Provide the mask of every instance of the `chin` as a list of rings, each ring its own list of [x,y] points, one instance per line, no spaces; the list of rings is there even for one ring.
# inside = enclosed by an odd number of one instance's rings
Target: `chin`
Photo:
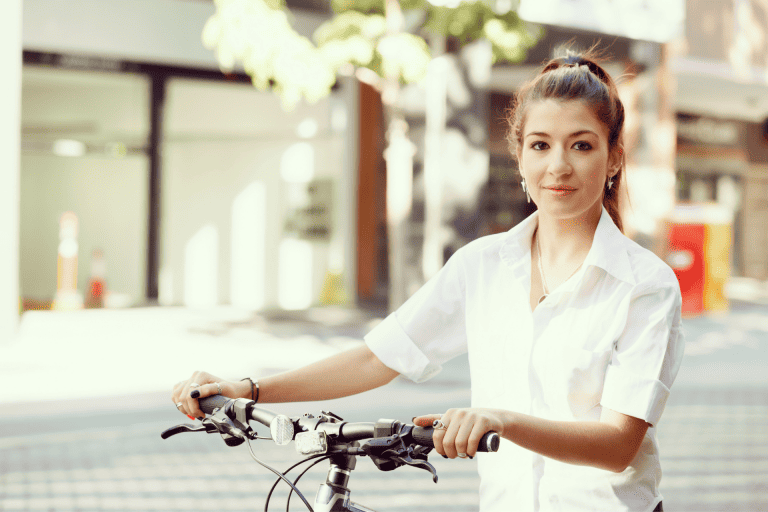
[[[573,219],[580,217],[588,216],[592,213],[599,216],[602,210],[602,202],[599,201],[589,205],[586,205],[580,202],[564,202],[560,201],[556,202],[548,201],[541,204],[537,204],[540,213],[561,220]]]

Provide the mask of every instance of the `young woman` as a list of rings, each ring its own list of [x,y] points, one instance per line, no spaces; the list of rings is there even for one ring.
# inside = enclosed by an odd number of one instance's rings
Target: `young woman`
[[[323,400],[354,394],[383,385],[399,374],[418,382],[431,378],[450,358],[468,351],[472,385],[472,407],[417,417],[414,422],[426,427],[438,418],[443,426],[434,432],[436,451],[450,458],[474,456],[481,436],[490,430],[500,433],[505,441],[497,454],[479,454],[480,511],[662,511],[658,486],[661,474],[655,431],[682,360],[681,297],[676,277],[667,264],[623,235],[617,197],[624,171],[622,132],[624,113],[614,82],[590,57],[572,55],[547,63],[540,75],[520,90],[510,121],[510,142],[519,164],[523,188],[539,210],[509,232],[483,237],[458,250],[439,273],[365,337],[366,345],[307,367],[259,380],[259,402]],[[195,386],[203,397],[219,392],[230,397],[251,397],[251,382],[225,382],[202,371],[174,387],[172,398],[182,413],[203,416],[189,391]]]

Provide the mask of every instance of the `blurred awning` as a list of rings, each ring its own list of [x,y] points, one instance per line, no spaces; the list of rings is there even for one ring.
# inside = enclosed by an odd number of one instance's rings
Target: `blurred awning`
[[[683,34],[686,8],[684,0],[520,0],[519,15],[525,20],[533,22],[591,31],[639,40],[658,42],[666,42]]]
[[[746,72],[739,72],[727,62],[686,57],[674,59],[670,66],[677,79],[677,93],[675,97],[675,111],[713,117],[761,123],[768,119],[768,69],[754,67]]]

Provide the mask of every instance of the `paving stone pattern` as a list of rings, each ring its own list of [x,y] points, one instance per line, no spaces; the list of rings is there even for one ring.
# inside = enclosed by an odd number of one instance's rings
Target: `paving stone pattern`
[[[87,424],[78,418],[50,418],[32,434],[35,418],[17,418],[15,424],[0,416],[0,511],[236,511],[263,510],[266,494],[276,477],[253,461],[245,447],[227,448],[217,435],[185,434],[163,441],[158,434],[177,421],[177,413],[172,410],[173,420],[165,413],[139,415],[134,421],[94,419]],[[763,306],[736,305],[729,315],[687,320],[687,355],[656,433],[662,456],[664,508],[669,512],[768,512],[768,309]],[[380,511],[452,512],[477,510],[477,486],[476,461],[447,461],[437,456],[432,458],[441,479],[436,486],[422,469],[402,468],[390,473],[379,472],[369,460],[361,458],[352,478],[353,500]],[[461,392],[467,400],[465,376],[452,381],[447,373],[428,386],[405,385],[381,394],[374,407],[406,401],[421,408],[455,401]],[[265,440],[256,444],[257,453],[269,464],[282,471],[299,459],[291,447],[278,447]],[[300,486],[311,502],[327,468],[322,463],[305,476]],[[287,491],[282,484],[269,510],[284,510]],[[290,510],[306,510],[302,503],[294,497]],[[304,327],[292,321],[287,324],[293,331]],[[388,417],[406,418],[405,411],[399,411]]]
[[[41,435],[0,438],[0,510],[89,511],[216,511],[263,510],[265,497],[275,478],[251,459],[246,447],[227,448],[216,435],[193,434],[179,435],[163,442],[158,435],[168,425],[166,421]],[[768,395],[763,389],[721,390],[683,389],[672,395],[658,431],[664,474],[661,486],[667,511],[755,512],[768,510]],[[478,480],[475,461],[447,461],[433,456],[440,478],[436,486],[425,471],[405,467],[389,473],[379,472],[369,460],[360,458],[352,479],[353,499],[379,511],[476,511]],[[291,447],[276,447],[269,440],[255,443],[257,454],[276,468],[285,469],[300,459]],[[303,478],[301,486],[311,503],[318,484],[322,481],[328,466],[320,463]],[[287,491],[281,484],[269,510],[284,510]],[[290,510],[305,510],[304,506],[294,497]]]

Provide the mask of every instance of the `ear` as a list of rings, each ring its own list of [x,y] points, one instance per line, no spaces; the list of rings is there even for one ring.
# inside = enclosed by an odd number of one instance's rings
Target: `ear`
[[[624,163],[624,149],[623,144],[619,143],[616,147],[611,150],[609,155],[608,162],[608,176],[613,177],[619,172]]]

